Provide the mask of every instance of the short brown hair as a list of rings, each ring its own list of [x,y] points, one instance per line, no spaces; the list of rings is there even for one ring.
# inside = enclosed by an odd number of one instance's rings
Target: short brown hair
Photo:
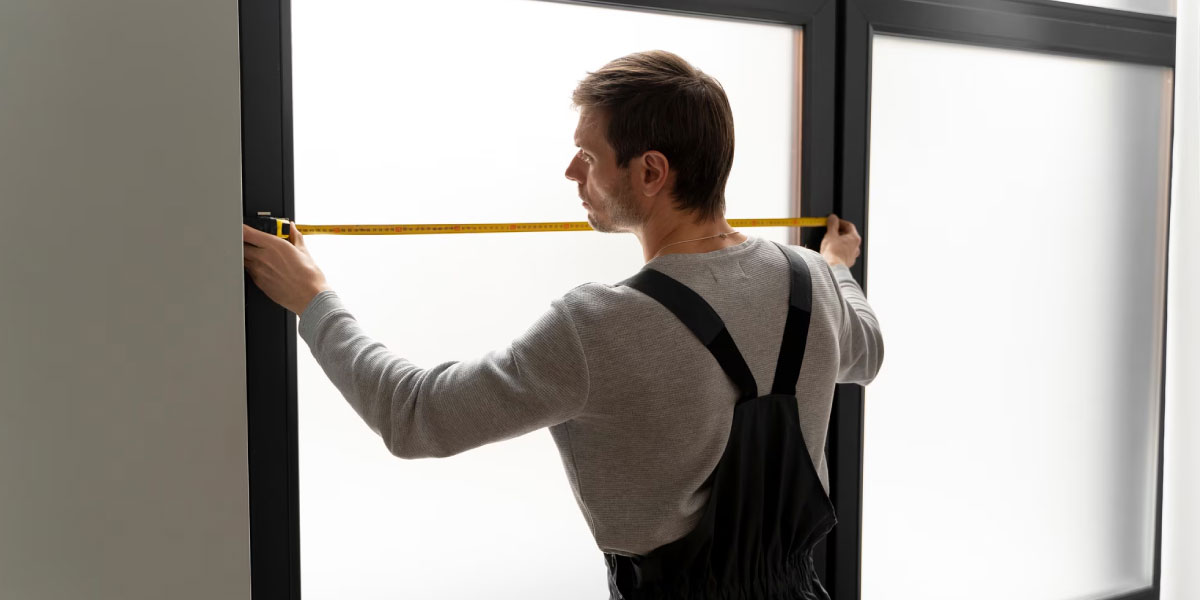
[[[724,190],[732,165],[734,149],[733,119],[728,99],[720,83],[675,54],[660,49],[632,54],[611,61],[595,72],[589,72],[572,93],[572,106],[601,110],[610,118],[605,137],[615,151],[618,168],[626,168],[632,158],[650,150],[661,152],[676,172],[674,192],[677,208],[696,214],[697,222],[725,214]]]

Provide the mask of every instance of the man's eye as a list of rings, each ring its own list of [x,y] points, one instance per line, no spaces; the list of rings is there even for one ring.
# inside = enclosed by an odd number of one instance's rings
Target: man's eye
[[[590,162],[589,158],[582,150],[579,153],[580,158],[586,162]]]

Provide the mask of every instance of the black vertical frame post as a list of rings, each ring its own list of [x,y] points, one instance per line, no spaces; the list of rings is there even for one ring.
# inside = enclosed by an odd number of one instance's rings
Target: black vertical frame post
[[[247,408],[249,443],[251,575],[252,597],[256,599],[300,598],[296,394],[296,317],[264,295],[247,275],[245,281],[247,384]],[[277,217],[293,215],[292,174],[289,0],[240,0],[239,5],[241,55],[243,182],[243,217],[247,222],[261,211]]]
[[[842,42],[839,58],[839,157],[837,175],[836,211],[858,225],[864,241],[861,257],[852,270],[857,280],[866,284],[870,224],[868,218],[872,39],[876,33],[1169,67],[1175,66],[1175,19],[1043,0],[843,0]],[[861,515],[864,408],[862,387],[839,384],[831,424],[831,478],[835,483],[835,506],[839,515],[854,514],[853,530],[835,531],[833,542],[836,555],[841,562],[835,578],[836,600],[856,600],[861,597]],[[1152,587],[1109,600],[1157,600],[1160,596],[1163,432],[1160,418],[1159,434],[1155,561]],[[1160,416],[1164,413],[1160,389]]]
[[[829,1],[813,7],[804,24],[801,114],[801,152],[799,167],[801,175],[800,208],[797,216],[810,217],[825,216],[833,212],[838,181],[836,175],[837,115],[839,108],[837,77],[838,62],[839,8],[837,1]],[[826,456],[829,463],[830,496],[838,516],[838,522],[829,535],[813,549],[814,566],[832,598],[837,600],[837,572],[846,565],[857,565],[857,560],[849,562],[839,557],[837,540],[847,530],[858,531],[859,517],[857,512],[843,514],[838,507],[839,488],[833,469],[834,459],[832,453],[834,425],[831,417],[826,443]],[[818,251],[824,229],[802,229],[798,237],[802,246]]]

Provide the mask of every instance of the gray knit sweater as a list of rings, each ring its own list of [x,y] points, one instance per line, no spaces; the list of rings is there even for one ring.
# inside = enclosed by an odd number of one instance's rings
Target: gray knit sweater
[[[392,453],[401,458],[442,457],[549,427],[580,508],[602,552],[639,556],[687,534],[697,523],[709,495],[702,484],[722,457],[738,392],[701,342],[662,305],[630,287],[588,282],[559,297],[530,328],[507,347],[473,359],[420,368],[367,335],[333,290],[319,293],[299,316],[299,333],[328,377]],[[875,377],[884,355],[879,323],[847,267],[830,267],[817,252],[790,246],[808,262],[813,280],[813,309],[805,359],[797,387],[800,420],[810,456],[827,491],[828,477],[824,448],[835,382],[869,383]],[[777,245],[752,236],[742,244],[707,253],[665,255],[646,263],[700,293],[721,317],[763,391],[771,387],[787,310],[790,267]]]

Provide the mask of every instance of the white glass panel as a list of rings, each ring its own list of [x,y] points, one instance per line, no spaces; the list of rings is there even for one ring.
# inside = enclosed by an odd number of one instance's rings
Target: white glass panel
[[[885,36],[875,36],[873,53],[869,217],[869,295],[883,325],[888,355],[879,377],[866,391],[862,585],[864,600],[930,599],[1097,599],[1150,585],[1152,575],[1168,153],[1170,69]]]
[[[578,115],[570,106],[570,93],[586,73],[630,52],[659,48],[674,51],[724,84],[736,122],[736,158],[726,191],[729,218],[789,216],[792,189],[794,28],[541,2],[486,0],[418,3],[360,0],[332,2],[292,1],[296,218],[299,223],[428,223],[586,220],[575,185],[562,174],[576,150],[572,141]],[[302,587],[305,598],[608,598],[604,562],[571,493],[557,450],[546,430],[442,460],[405,461],[393,457],[338,394],[302,343],[298,353]],[[505,346],[562,294],[585,281],[616,282],[636,272],[644,263],[635,237],[580,232],[429,236],[311,236],[307,242],[323,271],[371,336],[423,367],[473,357]],[[754,229],[747,233],[784,242],[785,229]]]
[[[1168,16],[1177,16],[1176,0],[1058,0],[1066,3],[1086,5],[1119,10]]]

